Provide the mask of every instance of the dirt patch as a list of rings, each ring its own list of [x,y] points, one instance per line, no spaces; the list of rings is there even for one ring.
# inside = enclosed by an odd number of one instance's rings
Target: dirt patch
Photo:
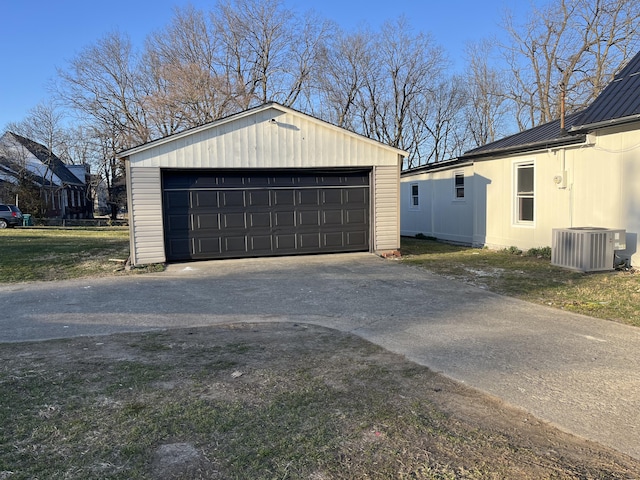
[[[389,478],[541,479],[640,478],[640,462],[560,431],[519,410],[445,378],[352,335],[319,327],[295,324],[238,325],[0,345],[0,435],[0,479],[45,478],[176,479],[259,478],[320,479]]]

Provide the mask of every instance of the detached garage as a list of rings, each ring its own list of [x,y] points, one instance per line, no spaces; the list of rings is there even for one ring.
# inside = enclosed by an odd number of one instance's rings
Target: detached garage
[[[120,153],[126,164],[132,264],[136,265],[176,261],[285,255],[366,251],[383,253],[399,249],[399,181],[401,161],[406,152],[390,147],[275,103],[269,103],[197,128],[154,141]]]

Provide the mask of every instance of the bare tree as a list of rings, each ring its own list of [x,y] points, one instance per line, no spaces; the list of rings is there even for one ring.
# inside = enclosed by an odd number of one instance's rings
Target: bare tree
[[[226,76],[228,84],[239,109],[245,109],[254,104],[275,101],[288,106],[293,106],[305,88],[308,82],[322,44],[329,30],[328,22],[319,21],[310,16],[299,20],[294,11],[286,8],[281,0],[227,0],[218,2],[217,8],[212,12],[212,20],[221,49],[220,57]]]
[[[499,134],[503,133],[503,124],[507,112],[506,105],[506,96],[505,85],[502,72],[491,65],[490,60],[493,47],[491,42],[483,41],[476,44],[469,44],[466,49],[467,69],[467,91],[465,107],[465,120],[469,142],[467,146],[471,148],[481,146],[496,140]]]
[[[375,64],[373,53],[373,38],[369,32],[363,31],[350,34],[337,30],[332,42],[324,47],[321,53],[321,63],[316,75],[316,82],[315,87],[318,92],[319,100],[319,105],[315,105],[319,115],[339,126],[353,130],[360,130],[354,123],[356,104],[365,85],[365,78]]]
[[[416,119],[423,125],[422,130],[427,134],[417,150],[417,164],[441,162],[457,156],[463,152],[466,141],[466,132],[464,120],[464,108],[468,100],[466,89],[461,78],[455,76],[444,80],[432,86],[432,93],[420,110],[415,112]]]
[[[118,33],[110,33],[94,45],[86,48],[71,61],[68,70],[58,69],[59,80],[56,90],[58,97],[66,106],[73,109],[92,125],[108,128],[115,127],[118,132],[118,143],[121,148],[132,146],[149,141],[152,137],[152,132],[149,127],[143,102],[143,78],[140,74],[138,56],[134,51],[128,36]]]
[[[219,57],[219,46],[213,24],[207,21],[208,15],[190,6],[183,9],[175,9],[172,23],[165,29],[150,36],[147,41],[143,67],[148,88],[144,102],[144,107],[152,124],[160,135],[165,136],[185,128],[208,123],[229,113],[234,110],[233,96],[226,81],[224,67]]]
[[[387,144],[410,152],[409,165],[413,165],[413,159],[419,157],[418,149],[422,147],[426,125],[414,114],[427,104],[425,100],[432,95],[434,83],[438,82],[447,62],[442,49],[434,43],[430,36],[420,33],[414,35],[405,18],[401,18],[396,21],[386,23],[378,34],[367,33],[346,37],[334,55],[349,51],[348,41],[352,38],[354,47],[345,60],[336,56],[331,65],[337,67],[332,75],[337,84],[330,90],[340,124],[352,127],[358,132]],[[345,101],[340,110],[339,100]],[[341,93],[340,85],[346,86]]]
[[[561,90],[565,92],[567,111],[576,111],[589,104],[609,82],[636,50],[640,44],[638,25],[640,18],[640,4],[635,0],[560,0],[539,9],[534,7],[527,21],[522,25],[517,25],[511,15],[507,14],[504,25],[510,37],[510,43],[502,47],[510,69],[511,81],[508,87],[508,95],[515,109],[515,117],[519,127],[523,129],[559,118]]]
[[[65,117],[65,113],[56,105],[54,101],[51,100],[41,103],[32,108],[24,119],[18,122],[12,122],[7,125],[7,130],[15,133],[44,145],[51,151],[56,153],[59,158],[67,163],[74,163],[68,151],[69,131],[63,124]]]

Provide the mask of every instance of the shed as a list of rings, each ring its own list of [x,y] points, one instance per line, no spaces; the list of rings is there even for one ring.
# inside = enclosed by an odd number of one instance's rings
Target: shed
[[[369,251],[381,254],[397,250],[400,242],[399,209],[399,182],[402,159],[407,153],[276,103],[268,103],[231,116],[121,152],[118,157],[125,159],[132,265],[164,262],[285,255]]]

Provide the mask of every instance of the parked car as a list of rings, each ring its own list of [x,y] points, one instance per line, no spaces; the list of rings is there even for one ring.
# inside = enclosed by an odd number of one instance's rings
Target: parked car
[[[18,207],[14,205],[10,205],[0,204],[0,229],[10,227],[14,227],[22,224],[23,220],[23,215]]]

